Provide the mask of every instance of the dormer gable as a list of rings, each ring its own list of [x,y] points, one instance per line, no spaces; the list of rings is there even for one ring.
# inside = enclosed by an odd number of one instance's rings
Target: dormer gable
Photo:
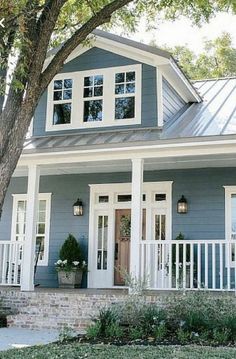
[[[128,127],[162,127],[163,123],[167,118],[166,103],[167,90],[176,96],[177,105],[174,111],[178,111],[180,107],[188,103],[201,101],[200,97],[196,91],[178,67],[168,52],[113,35],[96,29],[94,33],[95,37],[89,47],[79,46],[70,54],[63,67],[50,84],[47,91],[43,96],[36,111],[34,123],[34,135],[45,135],[49,132],[58,133],[62,131],[70,132],[96,129],[100,128],[107,129]],[[49,52],[45,63],[46,67],[58,49]]]

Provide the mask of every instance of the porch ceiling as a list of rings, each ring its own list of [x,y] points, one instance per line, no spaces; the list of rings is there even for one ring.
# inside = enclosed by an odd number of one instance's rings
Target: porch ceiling
[[[226,154],[222,155],[193,156],[158,158],[145,159],[144,164],[144,171],[161,170],[182,169],[205,168],[212,167],[210,168],[219,167],[236,167],[236,155]],[[132,167],[130,158],[126,160],[98,161],[83,162],[81,163],[68,163],[40,165],[40,175],[51,175],[74,174],[102,173],[121,172],[131,172]],[[27,166],[18,166],[14,173],[14,177],[27,176]]]

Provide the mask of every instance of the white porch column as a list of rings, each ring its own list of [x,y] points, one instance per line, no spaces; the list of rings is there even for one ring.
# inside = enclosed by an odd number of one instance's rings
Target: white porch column
[[[143,171],[143,159],[132,159],[132,194],[131,217],[131,232],[130,255],[130,273],[133,278],[139,279],[140,254],[140,241],[142,237],[142,203]]]
[[[36,231],[36,221],[37,209],[39,186],[39,178],[40,176],[39,171],[39,167],[36,165],[32,165],[28,167],[28,183],[27,196],[26,219],[25,240],[23,254],[22,268],[21,291],[34,291],[34,273],[35,253]]]

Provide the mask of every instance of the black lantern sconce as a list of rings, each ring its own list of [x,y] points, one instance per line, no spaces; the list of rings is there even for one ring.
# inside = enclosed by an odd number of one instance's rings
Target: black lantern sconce
[[[82,216],[83,214],[83,202],[78,198],[76,202],[73,205],[73,212],[74,216]]]
[[[177,213],[182,214],[186,214],[188,211],[188,204],[186,199],[182,194],[182,197],[178,200],[177,205]]]

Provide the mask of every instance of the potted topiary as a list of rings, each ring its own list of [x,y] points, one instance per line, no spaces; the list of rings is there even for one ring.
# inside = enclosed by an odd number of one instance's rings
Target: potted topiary
[[[81,284],[83,273],[87,268],[86,262],[83,258],[80,246],[75,237],[70,233],[61,248],[59,254],[59,260],[55,263],[56,269],[58,273],[58,282],[60,288],[80,288]]]

